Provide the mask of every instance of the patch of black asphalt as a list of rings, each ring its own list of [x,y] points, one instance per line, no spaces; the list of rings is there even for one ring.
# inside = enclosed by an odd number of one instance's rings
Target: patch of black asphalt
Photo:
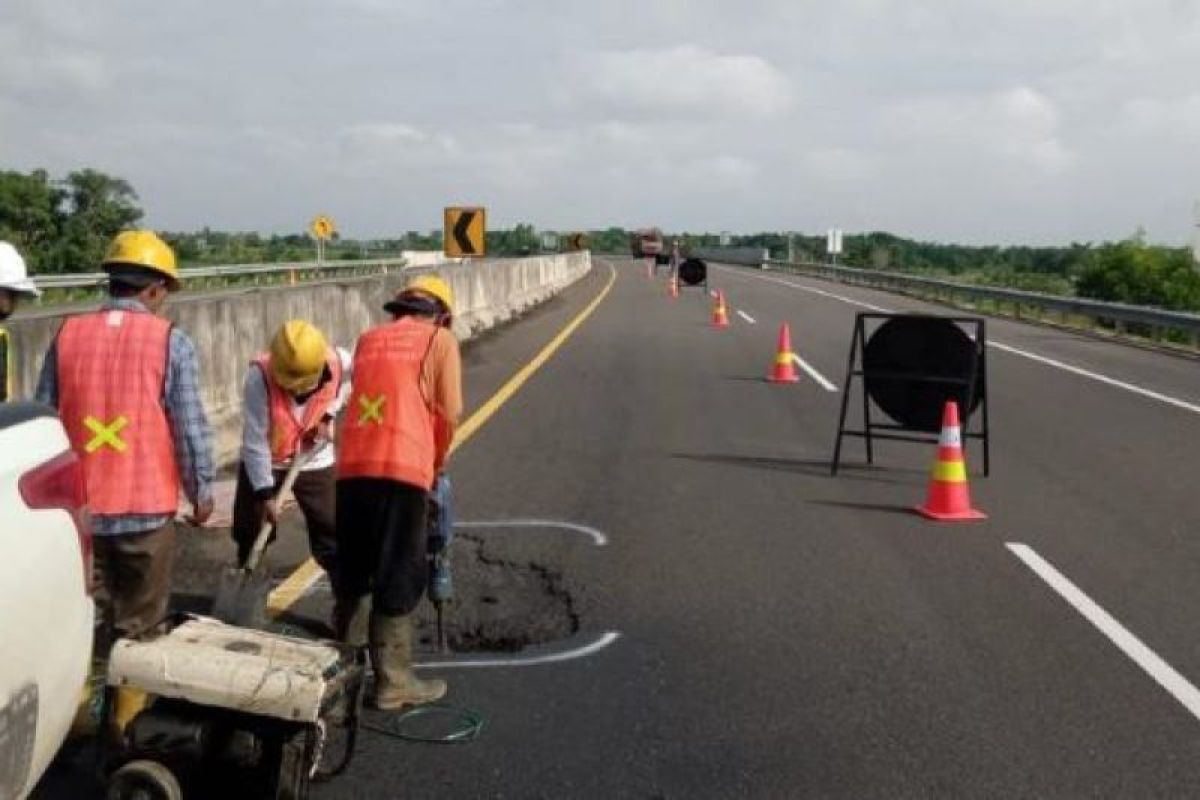
[[[478,709],[490,720],[483,738],[463,748],[421,748],[371,736],[350,775],[320,790],[320,796],[507,797],[825,797],[1188,795],[1200,790],[1194,765],[1200,741],[1194,719],[1003,548],[1015,538],[1045,549],[1188,673],[1200,674],[1176,618],[1195,615],[1198,593],[1185,582],[1196,548],[1168,532],[1180,511],[1196,516],[1186,487],[1157,480],[1142,467],[1156,456],[1177,469],[1176,443],[1196,425],[1030,362],[993,356],[995,460],[991,479],[974,478],[971,490],[992,519],[974,526],[938,526],[906,511],[923,498],[932,447],[883,444],[872,468],[861,467],[861,446],[849,447],[845,474],[831,479],[822,468],[831,454],[839,397],[806,380],[791,388],[766,384],[778,321],[790,320],[796,349],[835,383],[844,370],[853,310],[829,298],[745,280],[721,279],[733,305],[760,320],[713,332],[707,300],[694,292],[669,301],[664,284],[627,263],[613,295],[529,384],[456,458],[455,475],[463,514],[475,520],[535,516],[592,525],[610,535],[610,546],[595,550],[550,536],[524,539],[528,548],[577,548],[567,564],[582,632],[619,629],[619,642],[589,659],[543,667],[448,671],[452,701]],[[1148,437],[1155,445],[1144,455],[1116,445],[1127,435]]]

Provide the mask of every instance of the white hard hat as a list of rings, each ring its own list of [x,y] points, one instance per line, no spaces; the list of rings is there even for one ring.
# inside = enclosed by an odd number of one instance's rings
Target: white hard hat
[[[34,296],[40,296],[41,292],[28,276],[24,260],[12,244],[0,240],[0,289],[5,289]]]

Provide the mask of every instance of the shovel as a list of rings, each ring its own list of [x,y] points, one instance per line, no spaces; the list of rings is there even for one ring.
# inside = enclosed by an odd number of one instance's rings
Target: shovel
[[[273,526],[270,521],[264,521],[244,566],[227,568],[221,573],[211,612],[213,617],[232,625],[243,627],[263,629],[266,625],[266,603],[270,588],[269,574],[257,571],[258,564],[265,549]],[[276,495],[277,500],[283,498],[291,489],[301,468],[307,460],[310,451],[303,453],[297,453],[292,462]]]

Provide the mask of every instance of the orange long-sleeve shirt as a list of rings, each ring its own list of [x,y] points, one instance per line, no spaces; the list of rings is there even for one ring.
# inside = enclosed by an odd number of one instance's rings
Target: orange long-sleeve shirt
[[[435,427],[436,469],[442,470],[463,411],[461,354],[458,341],[450,329],[440,328],[432,339],[422,370],[422,391],[436,417]]]

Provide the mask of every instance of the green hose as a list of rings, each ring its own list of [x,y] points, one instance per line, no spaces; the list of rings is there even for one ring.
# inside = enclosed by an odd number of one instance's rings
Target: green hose
[[[387,736],[411,742],[435,744],[458,744],[470,742],[477,738],[483,729],[485,721],[481,714],[471,709],[436,703],[417,706],[398,714],[388,715],[385,723],[363,723],[364,728]],[[455,720],[457,724],[448,733],[438,736],[430,736],[405,730],[405,726],[414,720],[428,717],[443,717]]]

